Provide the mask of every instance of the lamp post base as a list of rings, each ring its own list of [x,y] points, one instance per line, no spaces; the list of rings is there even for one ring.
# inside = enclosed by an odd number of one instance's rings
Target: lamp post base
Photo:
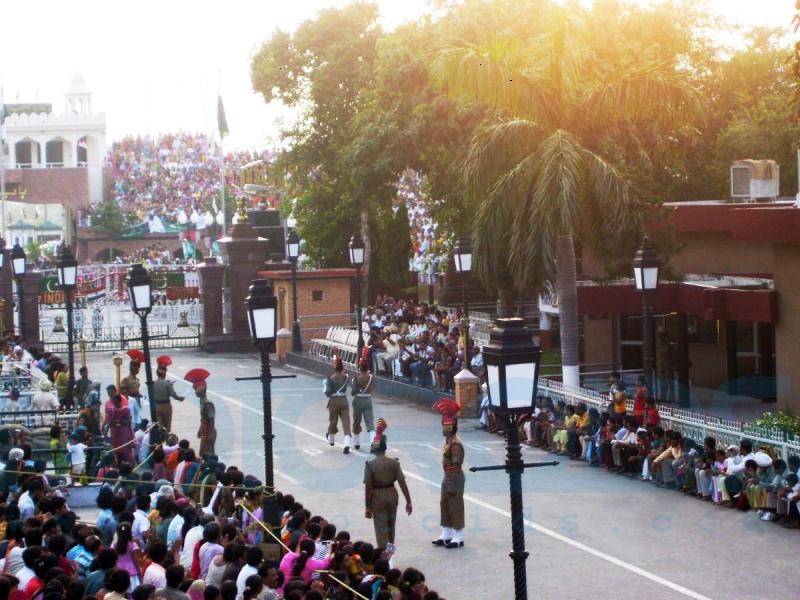
[[[302,344],[302,340],[299,320],[294,320],[292,327],[292,337],[293,345],[292,343],[293,352],[299,354],[303,352]]]

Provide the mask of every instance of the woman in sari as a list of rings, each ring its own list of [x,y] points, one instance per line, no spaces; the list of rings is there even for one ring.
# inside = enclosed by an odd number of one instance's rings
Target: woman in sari
[[[111,444],[114,449],[119,463],[124,462],[129,464],[133,464],[134,449],[133,444],[133,432],[131,427],[132,419],[131,413],[129,408],[122,405],[122,398],[119,394],[115,394],[111,400],[111,404],[107,409],[107,417]]]

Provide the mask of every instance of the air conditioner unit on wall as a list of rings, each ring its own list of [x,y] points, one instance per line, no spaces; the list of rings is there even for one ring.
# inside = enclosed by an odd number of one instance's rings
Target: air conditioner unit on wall
[[[738,199],[776,198],[779,194],[779,165],[773,161],[735,161],[730,168],[730,176],[731,198]]]

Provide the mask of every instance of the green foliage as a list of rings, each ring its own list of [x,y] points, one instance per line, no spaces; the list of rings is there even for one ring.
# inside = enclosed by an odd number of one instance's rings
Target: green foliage
[[[800,436],[800,416],[789,413],[785,413],[781,411],[777,411],[776,413],[766,412],[752,422],[752,425],[770,429],[776,429],[790,435],[796,435]]]
[[[42,249],[42,244],[35,240],[29,239],[25,246],[25,252],[27,259],[34,262],[38,260],[42,255],[43,247]]]
[[[108,238],[115,238],[121,235],[127,226],[125,216],[120,207],[113,199],[105,199],[96,206],[92,212],[91,225],[92,223],[92,230],[105,234]]]

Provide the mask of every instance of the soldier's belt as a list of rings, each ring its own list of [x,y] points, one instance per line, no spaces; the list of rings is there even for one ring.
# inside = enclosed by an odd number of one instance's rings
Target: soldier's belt
[[[373,484],[372,488],[374,489],[372,490],[378,490],[394,488],[394,483],[389,483],[391,484]]]
[[[459,471],[461,470],[461,465],[457,465],[453,464],[454,465],[443,465],[443,468],[445,472]]]

